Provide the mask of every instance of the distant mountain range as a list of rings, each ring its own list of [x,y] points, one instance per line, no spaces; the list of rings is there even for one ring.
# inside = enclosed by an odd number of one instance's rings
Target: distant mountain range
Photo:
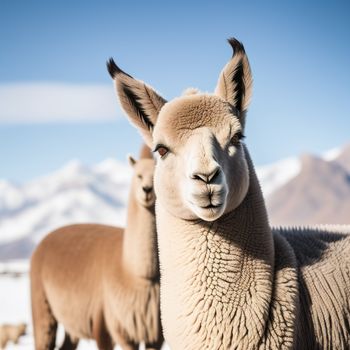
[[[270,216],[270,220],[273,225],[295,225],[325,223],[326,224],[350,224],[350,144],[337,152],[333,152],[330,157],[325,157],[321,158],[310,155],[304,155],[299,158],[300,170],[297,174],[274,192],[267,196],[267,205]]]
[[[108,159],[99,164],[89,167],[82,164],[78,161],[73,161],[54,173],[23,185],[18,185],[5,181],[0,181],[0,260],[16,258],[28,257],[36,244],[50,231],[61,226],[72,223],[95,222],[123,226],[125,222],[126,206],[129,188],[129,180],[131,176],[131,170],[129,166],[112,159]]]
[[[77,161],[73,161],[54,173],[23,185],[18,185],[0,179],[0,260],[4,260],[29,257],[36,244],[50,231],[60,226],[72,223],[93,222],[124,226],[131,171],[128,166],[113,159],[108,159],[94,166],[87,166]],[[285,159],[267,166],[257,167],[257,172],[266,199],[271,225],[293,225],[323,223],[350,223],[350,144],[348,146],[333,150],[320,157],[309,155]]]

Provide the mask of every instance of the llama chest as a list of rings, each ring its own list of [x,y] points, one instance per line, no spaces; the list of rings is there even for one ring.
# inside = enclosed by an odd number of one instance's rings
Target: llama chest
[[[186,247],[178,250],[173,248],[166,252],[171,255],[172,259],[167,259],[168,255],[163,256],[163,266],[167,268],[162,275],[162,317],[165,325],[165,336],[171,347],[175,349],[248,349],[250,344],[257,344],[264,330],[270,292],[271,288],[268,268],[261,264],[259,265],[243,252],[232,247],[214,232],[200,232],[195,239],[186,242]]]
[[[135,342],[152,342],[157,340],[161,331],[160,321],[159,300],[159,283],[144,282],[136,286],[127,288],[125,287],[113,292],[111,291],[107,293],[106,302],[104,306],[104,311],[107,327],[111,334],[113,339],[117,340],[120,335]]]
[[[172,349],[215,349],[289,349],[293,343],[293,331],[297,293],[297,275],[293,258],[285,248],[282,242],[276,242],[276,249],[280,253],[275,256],[262,254],[267,251],[262,243],[253,248],[249,246],[250,241],[243,238],[237,245],[216,230],[199,230],[194,236],[186,227],[176,245],[170,241],[175,234],[160,238],[160,249],[162,285],[161,301],[165,338]],[[235,238],[240,236],[238,231]]]

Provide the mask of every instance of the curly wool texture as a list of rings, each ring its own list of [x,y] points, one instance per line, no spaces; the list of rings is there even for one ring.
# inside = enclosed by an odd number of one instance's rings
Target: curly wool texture
[[[296,326],[295,348],[315,349],[319,348],[326,349],[348,349],[350,342],[350,245],[350,226],[319,226],[307,228],[274,229],[275,234],[282,234],[293,248],[297,261],[298,268],[299,294],[298,306],[301,311]]]

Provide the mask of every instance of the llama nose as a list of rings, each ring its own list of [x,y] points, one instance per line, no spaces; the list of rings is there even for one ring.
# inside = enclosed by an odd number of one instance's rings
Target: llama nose
[[[196,171],[192,173],[191,178],[195,180],[199,180],[209,184],[213,182],[221,172],[219,166],[217,166],[211,170],[207,171]]]
[[[143,191],[147,194],[151,192],[153,188],[153,187],[148,186],[144,186],[143,188],[142,186]]]

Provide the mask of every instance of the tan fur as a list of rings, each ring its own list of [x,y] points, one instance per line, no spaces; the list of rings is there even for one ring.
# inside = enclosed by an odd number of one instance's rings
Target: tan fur
[[[201,92],[196,88],[188,88],[184,90],[182,94],[183,96],[190,95],[195,95]]]
[[[338,229],[328,228],[270,229],[263,197],[247,148],[241,140],[245,124],[245,114],[251,94],[252,80],[248,61],[243,46],[236,39],[230,39],[235,54],[222,72],[214,95],[204,94],[186,95],[163,104],[152,130],[142,123],[137,125],[145,135],[145,141],[160,151],[155,172],[156,209],[161,275],[161,311],[165,337],[172,350],[281,349],[348,349],[350,342],[350,244],[349,227]],[[122,81],[124,73],[111,61],[109,67],[115,82]],[[128,113],[128,118],[135,124],[137,115]],[[142,104],[141,108],[147,114],[147,106]]]
[[[19,344],[18,343],[20,337],[26,334],[26,324],[22,323],[18,325],[14,325],[6,324],[0,325],[0,350],[2,350],[6,348],[7,343],[11,341],[15,344]]]
[[[148,130],[152,129],[158,114],[161,108],[166,101],[151,88],[146,84],[140,81],[135,80],[123,72],[118,80],[115,80],[115,85],[122,107],[127,114],[135,116],[134,123],[145,139],[150,143],[149,133],[144,131],[140,127],[146,123]],[[137,96],[137,101],[135,107],[134,100],[135,96]],[[142,105],[143,109],[137,108]],[[143,112],[147,110],[147,114]]]
[[[151,150],[148,146],[144,145],[141,148],[139,156],[142,159],[154,159],[153,156],[153,154]]]
[[[134,173],[132,181],[128,210],[127,226],[125,230],[120,228],[94,224],[82,224],[63,227],[48,235],[38,246],[31,259],[31,289],[34,332],[36,350],[54,349],[57,322],[62,323],[67,333],[62,349],[75,349],[79,338],[92,338],[96,340],[99,349],[112,349],[114,344],[118,344],[124,349],[137,349],[140,342],[146,342],[147,349],[160,349],[162,342],[159,309],[159,274],[154,209],[153,175],[154,167],[154,160],[147,157],[137,161],[133,160]],[[146,194],[144,188],[150,189]],[[141,154],[147,155],[144,149]]]

